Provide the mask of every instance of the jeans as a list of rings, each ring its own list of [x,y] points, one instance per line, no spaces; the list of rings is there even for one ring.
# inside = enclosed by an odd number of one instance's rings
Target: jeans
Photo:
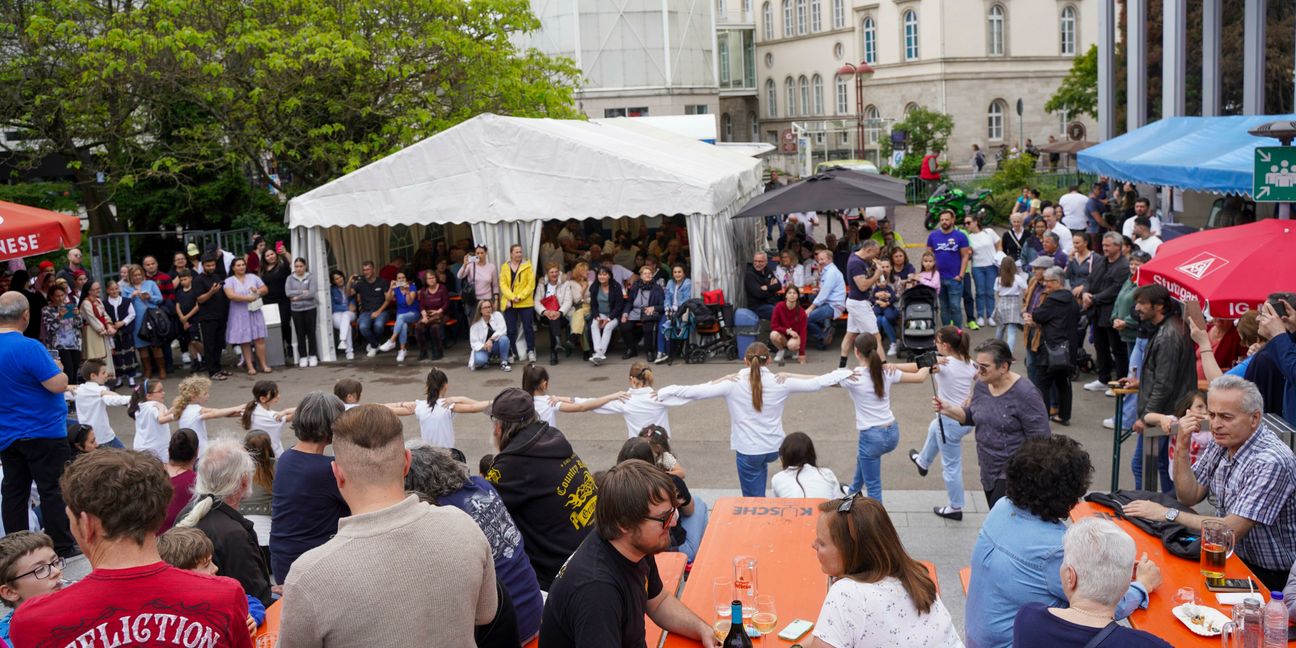
[[[402,348],[407,344],[408,336],[413,324],[420,319],[420,313],[416,311],[399,314],[396,318],[391,338],[397,340]]]
[[[778,460],[779,456],[777,452],[753,455],[736,452],[736,464],[742,497],[762,497],[766,496],[767,464]]]
[[[877,322],[881,331],[885,337],[893,343],[898,342],[897,334],[895,328],[899,315],[898,310],[893,306],[881,307],[874,304],[874,310]]]
[[[942,324],[951,324],[962,327],[963,317],[961,307],[963,292],[962,280],[942,278],[939,296],[939,305]]]
[[[973,430],[973,427],[963,425],[946,416],[940,416],[944,429],[944,442],[941,438],[941,427],[935,418],[929,425],[927,438],[918,458],[919,464],[929,468],[939,451],[942,461],[942,476],[944,480],[951,508],[964,509],[965,501],[962,474],[962,456],[961,439]]]
[[[832,321],[835,316],[835,311],[829,304],[821,304],[810,311],[807,317],[807,334],[814,341],[819,342],[823,340],[831,329]]]
[[[998,277],[998,269],[996,265],[972,267],[972,274],[975,282],[976,298],[976,316],[989,319],[993,316],[995,308],[995,299],[994,284]]]
[[[850,489],[852,493],[859,492],[866,487],[868,496],[882,502],[881,456],[895,449],[898,445],[899,435],[898,423],[894,421],[888,425],[871,427],[859,431],[856,473]]]
[[[768,320],[772,318],[772,314],[775,308],[774,304],[762,304],[750,306],[750,310],[757,314],[758,318],[764,320]]]
[[[345,311],[333,312],[332,317],[333,324],[338,333],[339,346],[344,350],[349,352],[353,351],[351,323],[355,321],[355,313],[349,310]]]
[[[72,536],[59,481],[66,464],[71,457],[71,451],[65,438],[18,439],[0,453],[0,460],[4,467],[3,481],[0,481],[0,515],[7,533],[28,529],[31,483],[35,482],[39,496],[41,515],[45,532],[52,539],[55,552],[61,556],[67,556],[76,545]]]
[[[997,328],[995,338],[1005,342],[1010,350],[1014,350],[1017,340],[1023,329],[1022,324],[1000,324]]]
[[[391,315],[389,311],[383,311],[375,319],[370,311],[364,311],[359,314],[358,321],[358,327],[360,333],[370,347],[377,348],[385,338],[385,331],[386,323],[390,321]]]
[[[679,524],[686,532],[685,542],[675,549],[685,554],[689,562],[694,561],[709,518],[709,511],[706,503],[695,496],[692,500],[694,511],[692,515],[680,517]]]
[[[507,336],[502,336],[494,341],[491,351],[481,350],[474,351],[474,367],[479,368],[485,367],[488,364],[491,357],[499,357],[502,362],[507,362],[510,348],[510,343]]]
[[[126,449],[124,444],[119,437],[114,436],[112,440],[102,445],[106,447],[110,447],[118,449]]]
[[[520,327],[523,334],[527,351],[535,352],[534,310],[530,307],[512,307],[503,312],[509,337],[514,348],[520,346],[518,336]]]

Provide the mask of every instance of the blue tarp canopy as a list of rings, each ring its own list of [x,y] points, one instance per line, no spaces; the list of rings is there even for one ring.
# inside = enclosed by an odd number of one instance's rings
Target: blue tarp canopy
[[[1259,146],[1281,146],[1277,139],[1251,136],[1248,131],[1268,122],[1296,118],[1292,115],[1259,115],[1254,116],[1198,117],[1176,117],[1161,120],[1084,150],[1078,154],[1078,165],[1081,171],[1128,181],[1222,194],[1251,195],[1255,148]]]

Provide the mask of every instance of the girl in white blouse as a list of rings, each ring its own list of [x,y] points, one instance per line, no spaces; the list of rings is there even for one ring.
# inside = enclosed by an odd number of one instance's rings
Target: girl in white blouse
[[[837,498],[842,496],[842,489],[836,476],[831,469],[817,466],[817,457],[811,437],[802,432],[794,432],[787,435],[780,446],[779,455],[783,470],[772,477],[773,496],[783,498]],[[862,339],[868,336],[861,336],[856,339]]]
[[[748,347],[744,360],[746,368],[733,375],[706,384],[689,386],[673,385],[658,390],[659,397],[695,400],[710,398],[725,398],[731,421],[731,447],[735,452],[742,495],[746,497],[764,497],[766,492],[767,464],[778,459],[777,451],[784,437],[782,414],[786,401],[791,394],[818,391],[829,385],[836,384],[850,375],[850,371],[842,370],[816,378],[789,378],[784,381],[766,368],[770,358],[767,346],[758,342]]]
[[[433,446],[445,448],[454,448],[456,439],[453,424],[454,416],[459,413],[477,413],[486,411],[491,403],[484,401],[478,401],[465,397],[448,397],[448,378],[444,372],[436,367],[428,371],[425,382],[425,398],[410,402],[391,403],[386,406],[399,416],[415,415],[419,422],[420,434],[423,441]]]
[[[653,426],[659,427],[669,436],[670,430],[668,411],[669,407],[686,404],[689,400],[678,398],[663,398],[653,388],[653,366],[643,360],[634,362],[629,371],[629,388],[625,393],[626,399],[613,400],[593,410],[597,414],[622,414],[626,425],[628,438],[639,436],[644,429]],[[579,403],[585,404],[583,399],[577,399]]]
[[[287,423],[291,422],[295,408],[289,408],[278,412],[271,408],[280,400],[279,387],[274,381],[260,380],[255,383],[252,390],[253,399],[245,405],[241,414],[241,424],[244,430],[260,430],[265,432],[270,439],[275,458],[280,456],[284,450],[281,439],[283,426]]]
[[[552,427],[556,427],[556,416],[558,412],[569,413],[588,412],[612,402],[623,400],[628,396],[625,392],[616,392],[602,397],[590,399],[580,399],[569,397],[552,396],[548,394],[549,376],[545,368],[532,363],[523,368],[522,389],[533,396],[537,417]]]
[[[165,393],[163,381],[145,379],[132,391],[131,400],[127,407],[127,415],[135,421],[135,434],[133,442],[133,449],[154,454],[165,464],[169,459],[169,447],[171,436],[170,423],[176,419],[175,414],[163,404]]]
[[[205,406],[210,395],[211,380],[205,377],[191,376],[181,382],[178,389],[179,393],[172,406],[172,414],[178,421],[179,427],[193,430],[198,437],[200,458],[208,442],[208,436],[205,421],[212,418],[234,417],[242,414],[245,408],[241,405],[224,408],[210,408]]]

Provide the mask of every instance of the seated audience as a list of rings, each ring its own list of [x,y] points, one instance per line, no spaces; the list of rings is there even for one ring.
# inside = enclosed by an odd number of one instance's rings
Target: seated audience
[[[367,404],[341,415],[332,426],[335,457],[331,472],[353,515],[339,521],[335,537],[299,557],[285,584],[279,644],[282,648],[337,646],[405,646],[416,639],[420,645],[454,648],[474,648],[475,627],[493,621],[500,602],[491,549],[481,530],[467,514],[453,507],[430,506],[404,491],[404,476],[411,458],[404,446],[400,419],[383,405]]]
[[[648,463],[630,459],[605,472],[595,517],[597,532],[587,535],[555,579],[544,609],[540,643],[544,648],[644,646],[645,615],[668,633],[701,641],[703,646],[717,646],[712,625],[684,606],[674,595],[664,589],[653,556],[670,548],[670,529],[679,522],[674,483],[666,473]]]
[[[344,410],[343,402],[332,395],[317,391],[306,395],[296,409],[291,425],[298,442],[283,452],[276,462],[276,473],[272,490],[272,520],[270,542],[271,568],[277,582],[285,581],[295,560],[303,553],[323,544],[337,533],[339,519],[352,514],[339,491],[332,470],[333,459],[323,453],[332,440],[332,426]],[[356,401],[360,393],[356,388]]]
[[[689,563],[694,560],[707,524],[709,513],[706,502],[693,497],[681,475],[668,473],[676,488],[676,505],[679,511],[679,523],[670,529],[671,540],[670,549],[686,554]],[[634,437],[626,440],[617,457],[618,464],[630,459],[637,459],[661,468],[660,457],[648,437]]]
[[[78,583],[25,602],[14,615],[10,629],[15,647],[42,646],[94,645],[105,629],[107,619],[116,627],[124,625],[140,636],[179,633],[183,636],[201,637],[208,646],[252,648],[253,642],[247,628],[248,604],[242,588],[232,579],[199,575],[170,567],[159,558],[156,536],[171,498],[171,487],[158,459],[149,453],[105,448],[71,463],[60,480],[73,534],[94,570]]]
[[[505,372],[512,371],[509,363],[510,343],[504,316],[495,309],[491,301],[483,300],[477,303],[469,333],[470,343],[469,368],[474,370],[486,367],[492,358],[498,358],[501,370]]]
[[[768,266],[768,256],[763,252],[756,252],[751,263],[743,270],[743,284],[748,308],[755,312],[762,319],[769,319],[773,313],[774,307],[780,300],[779,291],[783,285]]]
[[[978,648],[1007,648],[1012,645],[1013,623],[1019,609],[1032,601],[1058,607],[1067,603],[1061,575],[1063,538],[1069,513],[1088,490],[1094,470],[1087,453],[1077,441],[1063,435],[1028,439],[1006,465],[1006,495],[993,508],[982,527],[973,551],[965,617],[965,629],[968,645]],[[1116,618],[1123,619],[1137,607],[1146,607],[1149,593],[1161,583],[1160,569],[1143,555],[1134,570],[1135,576],[1114,609]]]
[[[1135,648],[1169,648],[1170,644],[1146,632],[1123,627],[1114,621],[1117,606],[1128,589],[1129,565],[1135,562],[1135,542],[1112,521],[1089,517],[1074,524],[1064,534],[1061,573],[1062,589],[1068,604],[1064,607],[1038,602],[1026,603],[1016,614],[1013,631],[1013,645],[1018,646],[1048,646],[1058,648],[1085,648],[1102,644]],[[1107,638],[1094,642],[1101,635]]]
[[[64,562],[54,551],[52,539],[45,534],[23,530],[8,534],[0,539],[0,601],[7,610],[0,620],[0,639],[7,645],[12,645],[10,626],[15,611],[23,602],[33,597],[58,591],[64,587],[62,577]]]
[[[773,496],[783,498],[835,498],[842,496],[842,488],[837,478],[831,469],[817,466],[817,456],[813,442],[809,436],[802,432],[793,432],[785,437],[779,448],[779,457],[783,470],[772,477]]]
[[[637,358],[639,342],[636,338],[637,333],[646,348],[647,361],[651,363],[656,360],[658,338],[657,331],[661,318],[664,300],[664,290],[654,281],[651,268],[646,265],[641,268],[639,277],[629,289],[625,298],[621,315],[621,325],[622,341],[626,348],[621,359]]]
[[[173,490],[173,495],[167,508],[165,518],[161,528],[163,532],[171,528],[180,514],[193,498],[193,490],[197,477],[196,473],[193,469],[198,457],[198,436],[192,429],[180,428],[171,435],[168,450],[168,458],[165,468]]]
[[[806,351],[808,316],[804,308],[799,305],[800,289],[797,285],[790,285],[785,288],[783,300],[775,306],[771,317],[770,332],[770,345],[776,349],[775,360],[780,367],[786,363],[785,357],[788,352],[796,353],[798,363],[804,364],[806,357]]]
[[[863,648],[876,646],[961,648],[963,644],[925,566],[907,554],[885,509],[879,501],[858,494],[821,503],[813,546],[821,568],[833,581],[816,623],[810,648]]]
[[[177,527],[161,534],[158,539],[158,551],[163,561],[176,568],[200,574],[214,576],[218,574],[219,569],[214,560],[214,546],[206,534],[197,529]],[[248,629],[252,634],[265,621],[265,606],[255,596],[246,595],[249,608]]]

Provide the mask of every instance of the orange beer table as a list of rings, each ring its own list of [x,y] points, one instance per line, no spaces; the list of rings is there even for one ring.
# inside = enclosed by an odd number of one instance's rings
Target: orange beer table
[[[1201,575],[1199,562],[1178,557],[1166,551],[1159,539],[1153,537],[1127,521],[1119,518],[1107,507],[1083,501],[1071,511],[1070,517],[1073,522],[1093,515],[1109,519],[1122,528],[1136,543],[1136,557],[1145,553],[1160,568],[1164,582],[1150,594],[1148,608],[1134,611],[1128,619],[1131,626],[1161,638],[1177,648],[1196,646],[1220,646],[1220,637],[1203,637],[1195,634],[1174,617],[1171,611],[1176,605],[1172,599],[1180,587],[1192,587],[1196,592],[1199,603],[1219,610],[1226,616],[1231,616],[1232,607],[1219,604],[1215,594],[1206,589],[1205,578]],[[1255,578],[1253,574],[1235,554],[1226,559],[1225,578]],[[1258,587],[1263,588],[1256,579]]]
[[[272,648],[276,645],[281,621],[282,605],[282,599],[274,601],[266,610],[265,622],[259,627],[257,632],[254,636],[254,645],[258,648]]]
[[[704,536],[681,598],[684,604],[704,619],[711,622],[718,621],[712,591],[714,578],[733,578],[733,557],[739,554],[757,558],[757,594],[774,596],[778,619],[775,632],[765,637],[770,647],[786,647],[794,643],[777,638],[776,634],[795,619],[816,620],[828,589],[828,580],[821,570],[811,545],[815,536],[818,499],[738,498],[720,498],[715,504]],[[701,645],[694,640],[668,634],[664,647],[692,647]],[[807,643],[808,633],[796,643]],[[755,645],[762,646],[759,639],[752,638]]]

